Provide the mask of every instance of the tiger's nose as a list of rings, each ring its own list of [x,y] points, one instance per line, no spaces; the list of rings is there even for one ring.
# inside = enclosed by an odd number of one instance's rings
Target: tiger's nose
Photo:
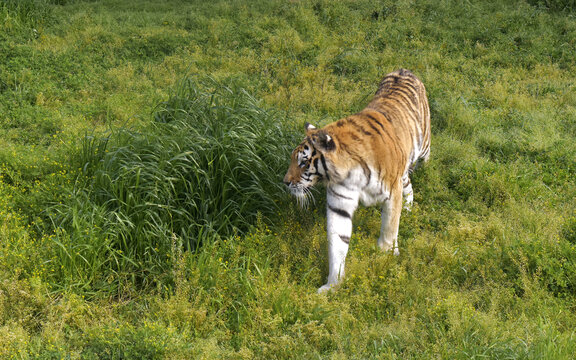
[[[291,180],[288,174],[286,174],[283,180],[283,183],[287,186],[289,186],[291,184]]]

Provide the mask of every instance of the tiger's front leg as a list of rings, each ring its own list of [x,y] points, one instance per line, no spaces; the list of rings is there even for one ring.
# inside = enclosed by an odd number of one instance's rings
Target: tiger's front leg
[[[381,228],[381,233],[378,242],[378,246],[384,251],[393,251],[393,255],[399,255],[398,243],[397,242],[400,217],[402,209],[402,186],[400,182],[399,185],[391,191],[389,199],[385,201],[382,207],[382,212],[381,217],[382,221]]]
[[[352,220],[353,214],[357,206],[358,201],[354,194],[348,194],[342,189],[336,189],[328,188],[327,199],[327,230],[329,259],[329,271],[327,283],[319,288],[318,292],[322,293],[331,289],[337,285],[344,277],[345,271],[345,261],[352,232]]]

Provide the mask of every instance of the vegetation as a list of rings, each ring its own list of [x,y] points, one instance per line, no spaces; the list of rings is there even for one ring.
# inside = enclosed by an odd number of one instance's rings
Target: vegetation
[[[574,302],[576,298],[576,89],[573,84],[576,25],[574,1],[324,1],[157,1],[5,0],[0,5],[0,357],[20,359],[357,358],[572,358],[576,352]],[[378,252],[379,209],[361,208],[355,216],[346,280],[338,291],[324,295],[315,294],[327,274],[324,198],[320,188],[310,209],[299,209],[280,186],[291,150],[299,141],[305,121],[321,126],[362,108],[372,95],[381,76],[400,67],[411,69],[427,84],[434,130],[431,161],[414,174],[415,207],[401,217],[399,257]]]
[[[271,216],[283,195],[283,186],[277,179],[277,174],[285,170],[285,157],[291,150],[287,144],[291,138],[282,128],[282,117],[258,107],[256,100],[244,91],[231,89],[213,81],[202,85],[190,78],[178,84],[176,92],[156,110],[155,121],[140,132],[121,129],[101,137],[91,135],[84,138],[79,155],[73,157],[81,171],[68,201],[51,208],[50,225],[55,227],[55,234],[63,279],[57,282],[62,286],[89,288],[105,280],[117,290],[127,281],[133,284],[168,284],[175,254],[184,251],[195,251],[203,243],[245,232],[255,223],[258,216]],[[200,90],[210,87],[215,90]]]

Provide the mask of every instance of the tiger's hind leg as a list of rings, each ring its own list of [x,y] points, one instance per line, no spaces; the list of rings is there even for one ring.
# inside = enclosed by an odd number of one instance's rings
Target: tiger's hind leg
[[[402,192],[404,200],[404,207],[407,211],[411,211],[413,200],[413,190],[410,178],[409,179],[409,174],[407,171],[402,178],[403,188]]]
[[[402,188],[398,186],[391,191],[390,198],[384,202],[382,209],[382,216],[381,233],[378,242],[378,246],[384,251],[391,251],[392,249],[394,255],[399,255],[398,243],[397,242],[399,223],[402,206]]]
[[[414,164],[412,164],[413,171],[414,170],[418,168],[423,165],[423,164],[428,162],[430,155],[430,149],[429,147],[425,149],[424,149]]]

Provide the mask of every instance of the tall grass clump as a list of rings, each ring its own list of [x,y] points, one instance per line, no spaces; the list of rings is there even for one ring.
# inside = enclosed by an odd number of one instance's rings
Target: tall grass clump
[[[0,28],[2,32],[14,34],[21,33],[27,35],[27,37],[34,37],[38,36],[39,27],[42,27],[52,20],[52,5],[60,2],[56,0],[2,0],[0,3]]]
[[[169,99],[158,106],[153,123],[143,131],[117,130],[105,137],[90,136],[85,138],[77,161],[82,171],[70,203],[54,210],[54,224],[60,229],[57,244],[62,271],[69,284],[112,284],[117,280],[134,284],[165,283],[165,277],[176,251],[193,251],[207,241],[244,232],[261,216],[265,218],[273,214],[285,192],[281,185],[281,175],[288,157],[291,135],[276,112],[262,108],[255,98],[237,86],[226,86],[213,80],[188,78],[180,82]]]

